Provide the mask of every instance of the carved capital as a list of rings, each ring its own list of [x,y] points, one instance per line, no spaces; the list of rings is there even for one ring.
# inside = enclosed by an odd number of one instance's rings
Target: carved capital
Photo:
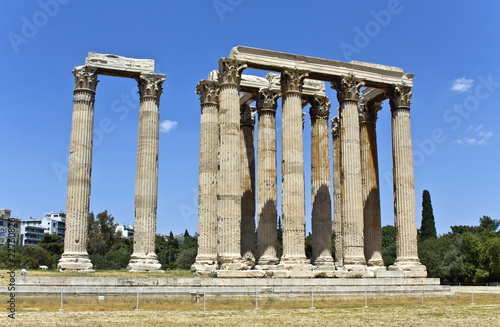
[[[257,92],[255,94],[257,109],[259,115],[265,112],[269,111],[276,114],[277,105],[277,101],[281,94],[280,92],[274,91],[268,88],[262,88]]]
[[[351,73],[346,76],[342,76],[339,80],[332,82],[332,88],[337,91],[337,98],[339,103],[346,101],[358,101],[359,97],[359,90],[365,83],[359,80]]]
[[[368,103],[362,100],[360,100],[358,104],[358,108],[359,116],[360,123],[375,123],[378,117],[378,113],[382,108],[381,103],[379,102],[368,102]]]
[[[309,111],[312,120],[319,119],[328,119],[329,114],[330,110],[331,104],[327,96],[315,96],[312,101],[311,103],[311,107]]]
[[[219,77],[218,77],[220,85],[229,84],[239,85],[241,80],[241,74],[244,69],[247,68],[247,65],[242,63],[235,59],[225,58],[221,58],[219,61]]]
[[[388,96],[390,100],[391,111],[396,108],[410,108],[412,94],[411,87],[405,84],[399,84],[401,85],[396,85],[388,92]]]
[[[219,90],[218,82],[214,81],[201,80],[197,85],[196,88],[196,92],[199,96],[201,105],[210,104],[214,104],[215,106],[218,102]]]
[[[331,127],[332,125],[331,132],[333,140],[335,140],[339,138],[340,134],[340,125],[338,117],[335,117],[331,119]]]
[[[240,125],[243,126],[254,126],[255,122],[255,118],[254,113],[252,109],[249,105],[243,104],[240,107]]]
[[[72,72],[74,76],[75,80],[75,89],[87,89],[95,92],[98,83],[97,76],[97,68],[90,68],[86,66],[82,66],[80,67],[76,67]]]
[[[165,75],[159,74],[141,74],[138,80],[138,83],[140,98],[153,97],[159,99],[162,93],[162,85],[165,80]]]
[[[283,70],[281,74],[281,81],[280,81],[283,94],[290,93],[301,93],[304,79],[308,77],[308,73],[305,71],[294,69],[296,70]]]

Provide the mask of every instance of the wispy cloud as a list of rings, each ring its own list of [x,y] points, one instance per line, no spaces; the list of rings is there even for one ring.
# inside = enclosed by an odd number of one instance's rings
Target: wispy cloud
[[[450,89],[457,92],[461,93],[465,92],[471,88],[473,84],[474,80],[472,79],[468,79],[464,77],[460,78],[459,78],[452,81],[452,85]]]
[[[175,121],[165,120],[160,123],[160,132],[164,132],[167,133],[173,129],[177,126],[178,122]]]
[[[483,124],[475,126],[469,126],[464,133],[468,134],[467,137],[462,138],[455,141],[457,143],[463,145],[485,145],[487,142],[494,134],[492,131],[485,130]]]

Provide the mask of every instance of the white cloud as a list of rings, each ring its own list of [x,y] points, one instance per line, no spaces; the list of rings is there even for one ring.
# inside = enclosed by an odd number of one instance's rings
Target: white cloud
[[[464,77],[463,77],[461,78],[460,78],[453,80],[451,88],[451,90],[461,93],[465,92],[471,88],[473,84],[474,80],[472,79],[468,79]]]
[[[167,133],[173,129],[177,126],[178,122],[175,121],[165,120],[160,123],[160,132],[164,132]]]
[[[475,135],[470,135],[470,137],[465,137],[461,139],[454,141],[458,144],[465,145],[486,145],[488,140],[495,134],[492,131],[488,131],[484,130],[484,126],[482,123],[481,125],[475,126],[469,126],[465,131],[465,133],[473,134]]]

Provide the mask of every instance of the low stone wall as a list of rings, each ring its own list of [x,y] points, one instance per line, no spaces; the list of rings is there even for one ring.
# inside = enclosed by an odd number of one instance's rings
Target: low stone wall
[[[309,295],[312,291],[317,295],[344,295],[369,294],[436,293],[450,293],[450,287],[440,285],[439,279],[427,278],[365,278],[355,279],[351,278],[319,279],[302,278],[292,279],[224,278],[109,278],[89,277],[41,277],[19,276],[16,279],[16,294],[21,295],[44,295],[65,293],[66,294],[76,294],[129,295],[134,294],[172,296],[188,295],[192,292],[203,292],[209,296],[215,295],[226,296],[245,296],[259,294],[266,294],[270,296]],[[0,293],[7,293],[7,288],[2,286]]]

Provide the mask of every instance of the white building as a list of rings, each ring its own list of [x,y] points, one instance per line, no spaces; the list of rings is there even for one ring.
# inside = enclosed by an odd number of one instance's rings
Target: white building
[[[52,212],[46,214],[43,218],[39,219],[35,219],[31,218],[29,220],[25,220],[21,222],[21,231],[20,244],[28,246],[34,246],[39,244],[45,233],[61,236],[64,241],[65,227],[65,218],[58,213]]]
[[[21,224],[21,219],[15,218],[11,218],[11,210],[7,209],[0,209],[0,246],[2,246],[6,243],[9,236],[8,230],[9,228],[9,222],[14,225],[13,226],[15,231],[14,232],[16,243],[19,238],[20,234]]]
[[[117,224],[116,227],[115,231],[118,232],[120,231],[123,238],[126,238],[132,241],[133,241],[134,233],[134,227],[133,225],[125,226],[127,225]]]

